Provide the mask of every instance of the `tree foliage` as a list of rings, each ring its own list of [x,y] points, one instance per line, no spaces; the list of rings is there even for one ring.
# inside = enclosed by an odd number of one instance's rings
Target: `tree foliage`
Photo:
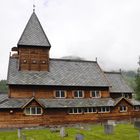
[[[130,71],[122,71],[123,76],[129,86],[134,90],[135,90],[136,86],[136,82],[135,78],[136,80],[136,75],[137,75],[136,71],[128,70]]]
[[[7,92],[8,91],[8,87],[6,83],[6,80],[0,80],[0,92],[3,93]]]
[[[138,72],[135,79],[136,85],[135,91],[136,97],[139,101],[140,99],[140,76],[139,72]]]

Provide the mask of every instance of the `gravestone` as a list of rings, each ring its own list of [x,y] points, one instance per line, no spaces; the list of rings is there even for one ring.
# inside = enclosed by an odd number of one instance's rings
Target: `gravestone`
[[[21,137],[21,128],[18,128],[17,132],[18,138],[19,140]]]
[[[60,136],[62,137],[66,137],[67,135],[67,134],[64,127],[61,127],[60,132]]]
[[[104,127],[104,133],[107,134],[112,134],[114,132],[114,128],[113,125],[105,124]]]
[[[22,140],[26,140],[26,137],[23,133],[22,136]]]
[[[76,134],[75,140],[84,140],[84,135],[80,134]]]
[[[140,121],[135,121],[134,124],[134,128],[139,129],[139,140],[140,140]]]
[[[134,127],[140,129],[140,121],[135,121],[134,123]]]
[[[109,125],[117,126],[116,125],[116,121],[112,120],[108,120],[107,123]]]
[[[55,133],[56,132],[60,132],[60,129],[55,127],[51,127],[53,128],[50,128],[50,132]]]

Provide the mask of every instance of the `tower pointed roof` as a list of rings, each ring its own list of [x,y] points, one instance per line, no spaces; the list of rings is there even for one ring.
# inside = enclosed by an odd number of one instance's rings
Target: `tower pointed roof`
[[[50,48],[51,46],[47,37],[42,27],[36,14],[34,13],[36,12],[33,12],[23,32],[18,42],[18,46],[39,46],[48,47]]]

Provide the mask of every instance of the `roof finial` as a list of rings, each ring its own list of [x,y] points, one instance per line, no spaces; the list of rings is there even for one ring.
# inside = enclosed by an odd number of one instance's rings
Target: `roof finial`
[[[35,8],[36,8],[35,4],[35,0],[33,0],[33,12],[35,12]]]

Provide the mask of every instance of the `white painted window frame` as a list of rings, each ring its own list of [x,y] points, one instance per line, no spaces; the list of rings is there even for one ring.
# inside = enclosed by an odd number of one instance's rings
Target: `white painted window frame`
[[[64,90],[56,90],[54,93],[55,98],[66,98],[66,91]],[[57,92],[59,92],[59,97],[56,96]],[[64,92],[64,97],[62,97],[62,92]]]
[[[98,111],[99,113],[109,113],[110,112],[110,107],[100,107],[100,110]],[[103,108],[105,108],[103,109]],[[109,108],[107,109],[107,108]],[[104,109],[106,109],[104,110]],[[108,110],[109,109],[109,110]]]
[[[71,114],[83,114],[83,108],[70,108],[68,113]],[[77,112],[75,112],[76,109]],[[71,111],[70,112],[70,110],[71,110]],[[82,111],[79,111],[80,110]]]
[[[83,90],[77,90],[73,91],[74,98],[78,98],[84,98],[84,94],[85,94]],[[79,93],[82,92],[82,97],[78,96],[81,94]],[[78,95],[77,97],[75,95],[75,94],[76,91]]]
[[[90,97],[93,98],[101,98],[101,91],[99,90],[93,90],[91,91],[90,92]],[[95,96],[92,95],[95,94]],[[99,96],[96,95],[100,94],[99,95]]]
[[[120,106],[119,109],[120,107],[120,112],[127,112],[128,109],[127,106]]]
[[[90,107],[92,108],[88,107],[88,108],[84,108],[84,112],[85,114],[92,113],[97,113],[97,108]],[[93,111],[90,112],[89,110],[91,109]],[[95,109],[96,111],[93,110]],[[88,111],[85,111],[86,110]]]
[[[26,115],[42,115],[43,113],[43,111],[41,107],[28,107],[24,109],[25,116]],[[41,113],[39,114],[37,114],[37,109],[40,108],[41,109]],[[35,110],[35,114],[32,113],[32,108],[36,109]],[[26,109],[30,109],[29,114],[26,112]]]

